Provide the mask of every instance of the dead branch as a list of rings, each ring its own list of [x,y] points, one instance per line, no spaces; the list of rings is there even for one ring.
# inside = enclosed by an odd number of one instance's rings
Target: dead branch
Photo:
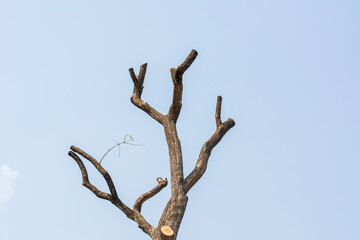
[[[146,102],[141,99],[141,95],[144,87],[143,85],[147,67],[147,63],[141,65],[139,74],[140,75],[136,76],[132,67],[129,69],[130,75],[134,84],[133,94],[131,98],[131,102],[136,106],[141,109],[149,115],[154,119],[161,124],[162,124],[164,116]]]
[[[89,182],[87,171],[82,161],[81,160],[74,152],[70,151],[69,151],[68,155],[72,157],[77,163],[81,171],[82,177],[83,177],[83,181],[82,185],[84,186],[94,193],[97,197],[111,201],[111,195],[107,193],[103,192],[99,190],[93,185]]]
[[[189,68],[196,58],[198,54],[196,50],[192,50],[188,56],[182,64],[181,64],[176,68],[171,68],[171,75],[174,87],[173,92],[173,99],[172,104],[170,107],[168,115],[170,115],[172,119],[176,122],[181,110],[182,104],[182,96],[183,88],[182,77],[185,71]]]
[[[133,209],[139,211],[137,212],[141,212],[141,209],[142,205],[144,202],[152,197],[162,190],[162,189],[166,187],[168,182],[166,177],[164,181],[161,177],[157,178],[158,185],[154,188],[148,192],[145,193],[138,198],[135,203],[133,207]]]
[[[82,150],[74,146],[71,146],[70,149],[75,152],[79,154],[91,162],[94,166],[104,178],[108,186],[111,193],[112,198],[114,199],[118,199],[118,196],[115,187],[111,178],[107,171],[101,166],[99,162],[91,156]]]
[[[101,166],[99,162],[90,155],[81,149],[74,146],[70,146],[72,151],[69,151],[68,155],[72,157],[77,163],[80,169],[83,179],[83,186],[87,187],[90,190],[98,197],[109,201],[122,211],[127,217],[135,221],[142,230],[150,236],[154,230],[154,227],[146,221],[139,211],[131,209],[122,202],[119,198],[117,194],[116,189],[110,176],[108,172]],[[75,152],[79,154],[92,163],[97,170],[101,173],[105,180],[110,190],[110,194],[101,191],[91,184],[89,180],[87,171],[85,166],[79,157],[75,153]]]
[[[214,147],[218,144],[225,134],[235,125],[235,121],[229,117],[225,122],[221,123],[221,113],[222,97],[218,95],[215,115],[216,125],[217,125],[215,133],[206,141],[201,150],[196,164],[194,169],[185,179],[185,193],[187,193],[196,183],[202,176],[205,172],[207,167],[208,160]]]

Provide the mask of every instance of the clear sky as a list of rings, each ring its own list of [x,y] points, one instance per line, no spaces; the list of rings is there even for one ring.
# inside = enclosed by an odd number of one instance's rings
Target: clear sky
[[[140,65],[148,62],[143,99],[165,114],[171,102],[172,86],[169,69],[178,66],[194,48],[200,55],[184,75],[183,109],[177,124],[183,150],[185,175],[192,170],[202,145],[215,130],[214,114],[217,94],[223,96],[223,119],[231,117],[237,122],[214,150],[205,175],[189,193],[189,202],[179,233],[179,239],[310,240],[360,240],[360,113],[359,109],[360,95],[360,2],[355,0],[226,1],[96,1],[0,0],[0,240],[51,240],[150,239],[135,224],[108,202],[97,198],[81,184],[81,175],[76,163],[67,155],[70,145],[76,145],[99,159],[117,141],[129,133],[141,147],[122,145],[119,159],[115,150],[102,163],[114,179],[121,199],[131,207],[138,196],[155,186],[157,177],[170,178],[167,147],[163,130],[160,125],[130,103],[132,84],[128,71],[132,66],[138,71]],[[155,226],[170,195],[168,187],[143,205],[143,214]],[[105,191],[107,187],[97,172],[87,164],[91,181]]]

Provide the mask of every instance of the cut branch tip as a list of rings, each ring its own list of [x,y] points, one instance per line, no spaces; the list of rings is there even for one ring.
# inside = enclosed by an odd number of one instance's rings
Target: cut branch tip
[[[233,128],[231,127],[235,126],[235,122],[232,118],[228,118],[223,124],[224,124],[226,128]]]
[[[215,117],[217,127],[220,127],[221,123],[222,125],[221,116],[221,112],[222,98],[223,97],[219,96],[217,98],[216,110]]]
[[[178,72],[182,75],[185,71],[189,68],[196,58],[198,54],[198,52],[197,51],[193,49],[189,54],[183,63],[178,66],[177,71]]]

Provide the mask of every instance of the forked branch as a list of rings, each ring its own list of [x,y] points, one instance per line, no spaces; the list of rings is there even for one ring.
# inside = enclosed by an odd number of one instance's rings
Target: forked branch
[[[83,181],[83,185],[91,191],[98,197],[109,201],[117,207],[123,212],[124,212],[127,217],[135,221],[142,230],[150,236],[154,230],[154,227],[146,221],[139,211],[131,209],[127,206],[120,200],[118,196],[113,182],[108,172],[102,167],[98,161],[84,151],[74,146],[70,146],[72,151],[69,151],[68,155],[74,159],[77,163],[80,169],[82,175]],[[90,161],[95,168],[101,173],[105,180],[110,190],[110,194],[101,191],[92,184],[90,183],[87,171],[85,166],[82,161],[76,153],[80,154],[82,156],[86,159]]]
[[[74,146],[71,146],[70,149],[75,152],[79,154],[91,162],[94,166],[104,178],[109,188],[111,195],[112,198],[114,199],[118,199],[118,196],[115,187],[111,178],[107,171],[101,166],[99,162],[91,156],[82,150]]]
[[[196,50],[192,50],[188,56],[182,64],[181,64],[176,68],[171,68],[171,75],[174,86],[173,93],[173,99],[171,107],[170,105],[169,113],[170,117],[176,122],[180,113],[182,105],[182,96],[183,88],[182,77],[185,71],[189,68],[196,58],[198,54]]]
[[[68,152],[69,156],[71,156],[77,163],[79,167],[83,178],[83,182],[82,185],[84,186],[94,193],[97,197],[111,201],[111,195],[107,193],[103,192],[98,189],[93,185],[89,182],[88,174],[86,169],[82,161],[81,160],[74,152],[70,151]]]
[[[144,87],[143,85],[147,67],[147,63],[146,63],[142,65],[141,65],[139,74],[137,77],[135,74],[133,68],[129,68],[130,75],[134,84],[133,95],[132,93],[131,101],[134,105],[141,109],[149,115],[154,119],[162,125],[164,116],[146,102],[141,99],[142,92]]]
[[[216,125],[216,129],[213,135],[206,141],[201,150],[196,165],[194,169],[185,179],[185,186],[184,188],[186,193],[191,189],[202,176],[205,172],[207,167],[208,160],[214,147],[218,144],[225,134],[235,125],[235,121],[230,118],[223,122],[221,120],[221,113],[222,97],[218,95],[215,115]]]

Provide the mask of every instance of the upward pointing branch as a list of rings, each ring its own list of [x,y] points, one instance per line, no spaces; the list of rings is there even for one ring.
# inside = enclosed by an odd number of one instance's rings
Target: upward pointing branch
[[[229,130],[235,125],[235,121],[230,118],[223,122],[221,120],[221,113],[222,97],[218,95],[215,114],[216,126],[216,130],[212,136],[205,142],[201,150],[196,164],[194,169],[185,179],[185,184],[184,188],[186,193],[191,189],[202,176],[206,170],[208,161],[210,156],[213,149],[220,141]]]
[[[146,102],[141,99],[142,92],[144,87],[143,85],[147,67],[147,63],[146,63],[142,65],[141,65],[139,74],[137,77],[135,74],[133,68],[129,68],[130,75],[134,84],[133,95],[132,93],[131,101],[134,105],[141,109],[149,115],[154,119],[161,124],[163,124],[163,120],[164,116]]]
[[[182,105],[182,94],[183,88],[182,77],[185,71],[189,68],[196,58],[198,54],[196,50],[192,50],[188,56],[182,64],[181,64],[176,68],[171,68],[171,75],[174,86],[173,95],[173,100],[168,113],[172,119],[176,122],[180,113]]]

